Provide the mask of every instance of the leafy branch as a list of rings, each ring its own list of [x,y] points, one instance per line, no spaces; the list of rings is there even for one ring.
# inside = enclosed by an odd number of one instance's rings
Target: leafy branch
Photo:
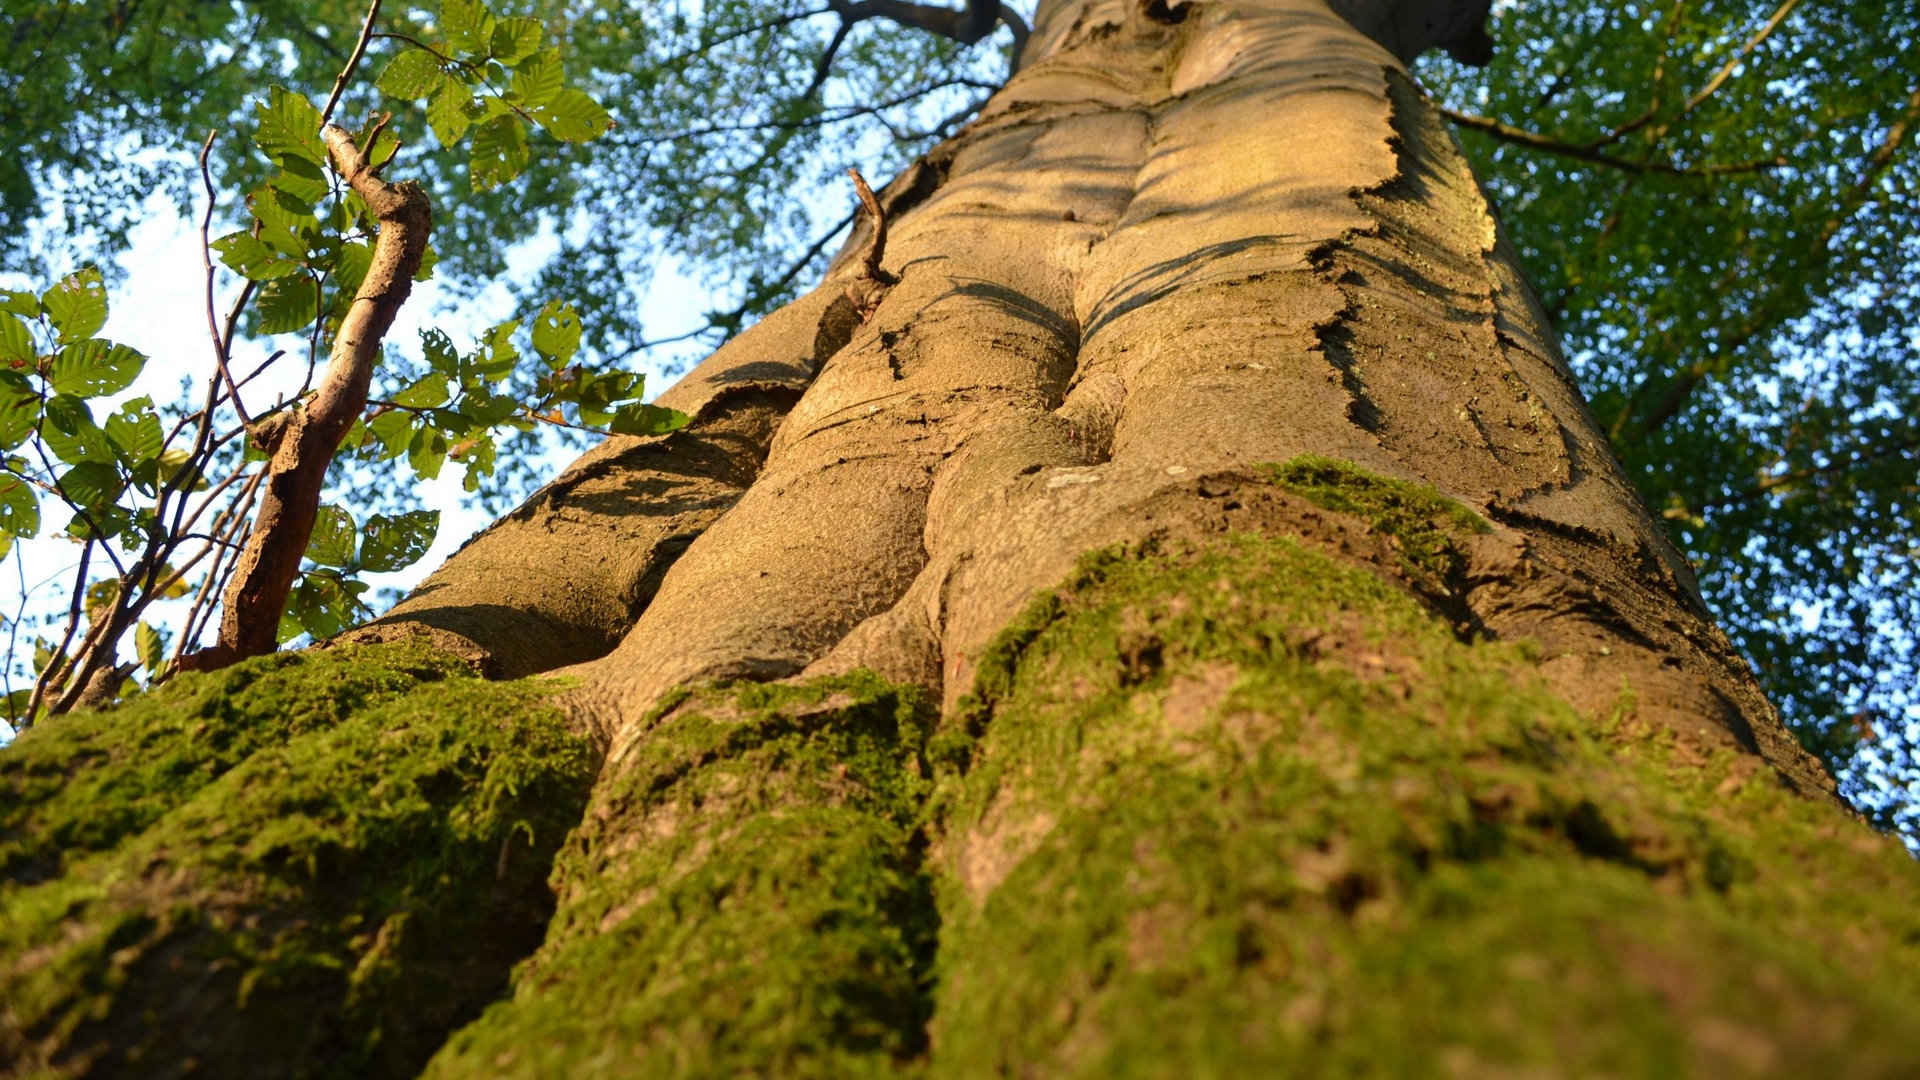
[[[253,143],[278,171],[247,196],[248,227],[211,239],[217,195],[207,163],[218,133],[210,133],[198,155],[207,204],[200,221],[212,362],[198,408],[166,422],[149,397],[127,399],[101,424],[90,402],[124,396],[147,365],[143,353],[96,336],[108,318],[104,279],[92,268],[69,275],[40,294],[0,292],[0,548],[39,534],[43,498],[65,506],[80,551],[57,640],[35,642],[35,687],[6,694],[6,714],[22,727],[40,715],[107,701],[138,666],[164,679],[168,639],[174,639],[174,668],[207,668],[266,651],[303,632],[320,638],[339,631],[361,609],[359,573],[401,570],[424,554],[438,526],[437,510],[372,515],[363,523],[321,499],[336,456],[370,465],[405,453],[416,474],[431,479],[450,458],[465,465],[469,491],[494,468],[495,430],[550,423],[627,433],[658,433],[684,424],[685,416],[640,402],[644,381],[636,372],[587,370],[573,363],[583,330],[571,305],[550,301],[533,321],[534,391],[524,397],[502,386],[521,368],[516,319],[495,326],[464,354],[437,329],[421,335],[428,372],[367,411],[386,333],[414,283],[431,274],[430,210],[420,187],[382,178],[402,146],[383,113],[357,133],[330,120],[377,33],[380,1],[374,0],[323,110],[298,92],[272,86],[257,107]],[[428,123],[447,146],[470,138],[470,171],[476,191],[511,181],[531,158],[527,130],[535,125],[561,141],[585,141],[610,130],[612,118],[586,94],[565,85],[559,48],[540,49],[541,23],[531,18],[498,18],[475,0],[443,0],[437,24],[446,40],[407,48],[389,61],[378,83],[389,95],[426,102]],[[308,342],[307,372],[297,393],[262,413],[248,410],[242,390],[286,354],[280,350],[237,379],[232,354],[243,318],[258,335],[301,334]],[[176,634],[143,620],[152,603],[177,597],[188,603]],[[215,256],[244,282],[222,318]],[[132,628],[139,665],[117,665],[119,640]],[[222,597],[217,641],[193,652],[211,622],[215,596]]]

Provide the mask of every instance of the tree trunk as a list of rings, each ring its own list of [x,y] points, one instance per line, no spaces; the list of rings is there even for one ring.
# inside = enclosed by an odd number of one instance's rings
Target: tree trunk
[[[1895,845],[1851,822],[1704,611],[1686,566],[1628,488],[1456,146],[1404,68],[1425,47],[1475,53],[1485,3],[1242,0],[1175,7],[1063,0],[1041,7],[1021,70],[975,122],[884,190],[884,274],[867,272],[874,222],[864,220],[822,286],[724,347],[662,398],[696,417],[672,436],[612,439],[473,542],[354,645],[186,680],[115,713],[66,718],[30,732],[0,758],[0,867],[7,874],[0,1045],[19,1071],[494,1075],[1431,1073],[1899,1075],[1920,1067],[1920,1049],[1898,1034],[1920,1004],[1920,876]],[[491,675],[554,677],[488,684],[461,673],[446,651]]]

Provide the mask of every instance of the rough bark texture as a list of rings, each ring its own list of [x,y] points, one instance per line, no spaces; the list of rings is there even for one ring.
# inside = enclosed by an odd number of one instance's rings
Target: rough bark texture
[[[256,1074],[507,1075],[1912,1075],[1920,1052],[1902,1030],[1920,1005],[1920,874],[1894,843],[1849,820],[1702,609],[1686,568],[1624,483],[1455,145],[1403,68],[1424,47],[1473,51],[1483,3],[1239,2],[1146,5],[1043,3],[1020,72],[977,121],[887,188],[886,290],[861,270],[862,233],[819,289],[725,347],[667,395],[695,420],[672,436],[610,440],[463,551],[360,641],[421,636],[490,673],[554,678],[486,684],[416,646],[362,645],[237,668],[230,681],[278,673],[338,706],[290,726],[236,685],[193,679],[134,709],[37,728],[0,758],[5,920],[0,1048],[19,1072],[180,1074],[246,1057]],[[168,1031],[222,1008],[201,1038],[145,1036],[168,986],[186,985]],[[552,865],[552,916],[534,950],[523,873]],[[270,1045],[295,1005],[324,1020],[307,1038]],[[377,692],[332,684],[402,666]],[[529,953],[501,997],[502,956]]]

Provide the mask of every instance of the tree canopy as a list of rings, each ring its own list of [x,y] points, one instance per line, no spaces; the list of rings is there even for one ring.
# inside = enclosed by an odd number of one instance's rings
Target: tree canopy
[[[1595,412],[1643,493],[1697,569],[1711,607],[1808,747],[1849,776],[1853,796],[1887,823],[1920,829],[1919,589],[1920,483],[1920,311],[1920,182],[1920,70],[1901,58],[1920,25],[1912,4],[1729,0],[1605,4],[1523,0],[1494,8],[1495,63],[1481,70],[1429,59],[1421,76],[1448,108],[1562,337]],[[634,5],[604,0],[537,0],[520,5],[565,52],[568,78],[607,106],[616,127],[590,145],[534,134],[536,151],[516,183],[477,190],[469,148],[418,138],[405,149],[407,167],[433,194],[440,271],[470,291],[502,274],[511,244],[550,229],[559,248],[538,274],[514,284],[524,298],[569,295],[579,303],[589,364],[652,355],[661,366],[716,343],[808,283],[853,215],[846,166],[883,179],[963,122],[1009,72],[1019,17],[976,44],[957,18],[932,34],[927,9],[904,3],[770,0]],[[0,110],[15,151],[0,162],[0,262],[42,280],[88,262],[109,269],[154,190],[188,208],[199,194],[190,155],[206,131],[248,128],[254,98],[269,81],[321,95],[350,50],[366,6],[346,0],[215,5],[150,0],[108,5],[10,2]],[[672,325],[644,325],[638,304],[656,273],[684,273],[711,289],[710,309]],[[377,72],[413,38],[432,38],[439,11],[397,6],[385,12],[370,63]],[[218,185],[235,196],[263,178],[243,138],[216,141]],[[370,79],[348,96],[344,116],[383,104]]]

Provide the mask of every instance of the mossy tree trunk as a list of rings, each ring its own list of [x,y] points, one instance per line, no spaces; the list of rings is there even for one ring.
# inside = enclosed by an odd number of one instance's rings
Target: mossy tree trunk
[[[819,288],[729,344],[667,394],[696,420],[670,437],[611,440],[472,543],[357,643],[191,679],[118,711],[49,722],[0,755],[1,1052],[15,1074],[436,1075],[1269,1074],[1911,1074],[1920,1049],[1901,1033],[1920,1005],[1920,876],[1896,846],[1850,820],[1703,611],[1686,567],[1627,487],[1457,149],[1403,66],[1428,46],[1475,52],[1484,3],[1237,0],[1186,6],[1043,2],[1021,71],[970,126],[885,189],[884,274],[868,274],[869,221]]]

